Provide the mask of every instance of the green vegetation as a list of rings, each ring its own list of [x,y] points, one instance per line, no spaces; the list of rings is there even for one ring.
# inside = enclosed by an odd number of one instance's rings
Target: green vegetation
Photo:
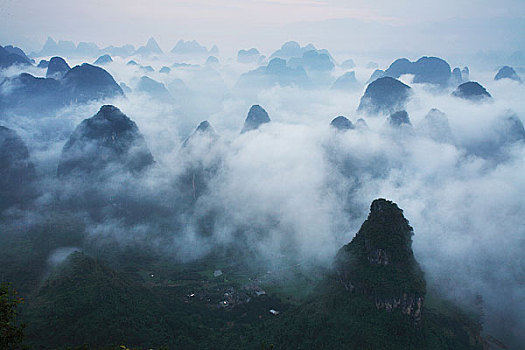
[[[413,230],[404,217],[402,210],[398,208],[396,204],[379,198],[373,202],[370,214],[351,243],[344,246],[336,256],[336,270],[343,282],[348,286],[352,285],[358,292],[383,298],[400,298],[404,293],[423,297],[426,292],[426,285],[423,273],[413,254],[411,246]]]
[[[19,349],[24,336],[24,325],[19,325],[17,319],[18,314],[17,309],[18,305],[22,303],[23,299],[17,296],[17,292],[11,288],[9,284],[2,283],[0,286],[0,349]]]
[[[433,294],[427,295],[423,274],[414,258],[411,248],[412,229],[395,203],[375,201],[369,217],[352,242],[341,249],[332,270],[326,270],[282,258],[278,261],[255,261],[247,249],[218,250],[197,261],[184,263],[132,244],[125,247],[99,243],[85,238],[83,227],[67,216],[53,217],[44,224],[31,226],[19,232],[8,227],[0,227],[6,234],[0,236],[0,243],[6,252],[0,256],[0,275],[3,281],[11,280],[26,298],[20,316],[27,325],[24,344],[31,348],[46,349],[102,349],[106,350],[143,349],[482,349],[484,342],[480,336],[481,324],[471,315],[466,315],[456,307]],[[401,293],[411,293],[429,300],[418,319],[398,308],[386,309],[377,305],[377,298],[399,298]],[[72,253],[62,262],[49,263],[48,258],[58,247],[77,247],[81,252]],[[1,300],[14,309],[19,300],[10,294]]]

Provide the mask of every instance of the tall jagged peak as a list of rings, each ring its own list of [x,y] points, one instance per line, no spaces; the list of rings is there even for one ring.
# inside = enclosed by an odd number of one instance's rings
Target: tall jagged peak
[[[378,309],[384,308],[389,311],[400,308],[403,313],[410,315],[416,319],[420,320],[423,301],[426,291],[426,286],[422,270],[415,259],[412,249],[412,243],[413,229],[396,203],[385,199],[377,199],[372,202],[369,215],[352,241],[341,249],[336,256],[335,269],[339,280],[347,290],[361,294],[365,294],[373,299]]]
[[[152,37],[147,41],[146,47],[156,53],[162,53],[162,51],[159,46],[156,40]]]
[[[271,121],[267,112],[259,105],[253,105],[250,109],[244,124],[244,126],[241,132],[242,133],[257,129],[263,124],[268,123]]]
[[[154,38],[150,38],[147,42],[145,46],[141,46],[136,50],[135,54],[142,55],[146,56],[154,54],[163,54],[163,52]]]
[[[98,173],[111,165],[116,165],[124,171],[137,172],[142,171],[154,162],[146,143],[136,124],[116,107],[111,105],[103,105],[95,116],[84,120],[75,130],[63,148],[58,170],[59,176],[74,174]]]
[[[218,136],[214,129],[208,121],[202,121],[197,127],[194,131],[184,142],[182,146],[184,148],[188,147],[188,146],[192,145],[194,140],[200,137],[209,137],[212,142],[215,141]]]
[[[196,129],[195,132],[216,133],[210,123],[206,120],[206,121],[201,122]]]

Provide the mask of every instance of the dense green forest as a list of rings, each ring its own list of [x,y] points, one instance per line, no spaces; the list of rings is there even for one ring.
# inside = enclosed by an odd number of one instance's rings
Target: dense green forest
[[[18,306],[21,321],[25,324],[23,345],[36,349],[55,349],[86,348],[223,349],[228,348],[251,349],[482,349],[486,343],[481,336],[481,314],[476,310],[462,310],[431,292],[427,293],[423,273],[414,258],[411,247],[412,229],[395,204],[382,200],[378,213],[373,210],[352,242],[341,249],[332,268],[326,269],[283,261],[278,264],[247,259],[249,252],[233,249],[218,251],[199,260],[183,263],[132,245],[125,247],[100,246],[84,236],[83,227],[66,216],[50,218],[47,223],[33,226],[23,232],[15,232],[5,225],[0,244],[6,248],[0,259],[0,273],[3,281],[10,281],[25,299],[25,303]],[[63,261],[52,264],[48,258],[55,247],[72,247]],[[416,311],[416,299],[405,296],[412,295],[421,299],[421,310]]]

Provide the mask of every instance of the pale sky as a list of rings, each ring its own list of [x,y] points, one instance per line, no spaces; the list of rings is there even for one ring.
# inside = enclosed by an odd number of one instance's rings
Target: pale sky
[[[525,0],[481,0],[477,1],[453,0],[430,1],[388,0],[203,0],[182,1],[176,0],[97,0],[85,1],[63,0],[0,0],[0,44],[15,43],[26,49],[38,49],[49,35],[57,40],[92,41],[100,46],[127,44],[140,45],[153,35],[164,50],[170,50],[179,39],[195,39],[209,47],[215,42],[221,49],[234,50],[255,46],[262,50],[273,50],[288,40],[297,40],[303,43],[312,42],[318,46],[352,51],[411,49],[455,49],[520,50],[525,46]]]

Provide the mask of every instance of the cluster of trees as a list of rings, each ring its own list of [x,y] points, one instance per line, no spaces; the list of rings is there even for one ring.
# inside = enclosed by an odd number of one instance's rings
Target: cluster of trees
[[[18,323],[18,310],[17,308],[19,304],[23,303],[23,300],[11,286],[11,285],[3,282],[0,286],[0,349],[21,349],[21,345],[24,335],[24,325]]]

